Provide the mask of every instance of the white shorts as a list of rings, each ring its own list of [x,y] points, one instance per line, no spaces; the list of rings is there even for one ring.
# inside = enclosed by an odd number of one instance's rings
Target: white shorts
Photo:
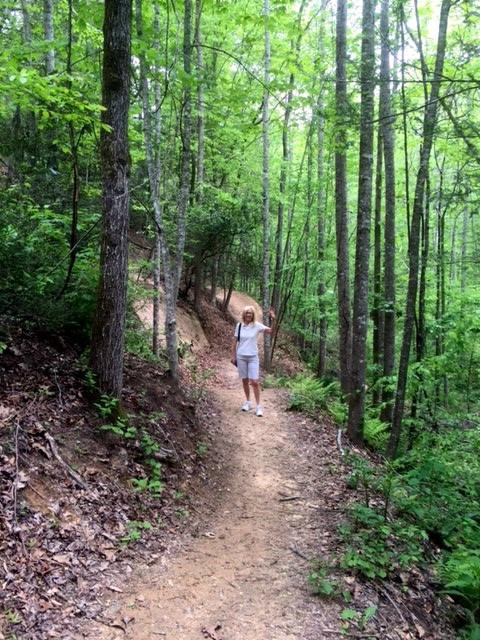
[[[259,359],[257,354],[253,356],[237,356],[237,364],[239,377],[242,379],[259,380]]]

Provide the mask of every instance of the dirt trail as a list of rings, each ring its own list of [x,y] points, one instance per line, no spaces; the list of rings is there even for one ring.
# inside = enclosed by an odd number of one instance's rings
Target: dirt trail
[[[226,373],[223,385],[214,392],[220,411],[219,448],[226,451],[224,479],[219,505],[208,522],[202,525],[196,535],[183,540],[157,564],[144,569],[129,583],[116,583],[127,596],[111,600],[108,613],[111,618],[133,620],[128,624],[126,633],[110,629],[94,629],[88,637],[109,640],[124,638],[139,640],[166,638],[170,640],[279,640],[292,639],[312,640],[324,637],[321,628],[338,628],[338,607],[311,597],[307,582],[309,566],[307,559],[313,557],[322,536],[318,499],[311,478],[315,472],[308,447],[298,434],[287,413],[278,390],[265,390],[263,397],[265,416],[258,419],[253,412],[244,413],[239,410],[242,398],[235,369],[225,360],[218,365]]]

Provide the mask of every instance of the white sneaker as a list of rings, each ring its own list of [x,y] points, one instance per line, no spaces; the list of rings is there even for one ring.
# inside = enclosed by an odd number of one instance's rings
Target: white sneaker
[[[256,410],[256,416],[258,417],[262,417],[263,415],[263,409],[261,405],[257,405]]]
[[[252,408],[250,401],[245,401],[242,406],[241,409],[243,411],[250,411]]]

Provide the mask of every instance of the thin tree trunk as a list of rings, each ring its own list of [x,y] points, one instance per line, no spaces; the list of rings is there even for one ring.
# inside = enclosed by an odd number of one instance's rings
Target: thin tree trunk
[[[381,38],[380,113],[385,165],[385,225],[384,229],[385,237],[384,245],[385,249],[384,276],[384,334],[383,357],[383,375],[387,379],[394,375],[395,357],[395,262],[396,243],[395,212],[396,193],[395,188],[395,157],[393,123],[391,115],[391,98],[390,85],[389,0],[382,0],[381,15]],[[382,394],[383,408],[381,414],[381,419],[386,422],[391,422],[393,408],[392,403],[393,394],[389,391],[390,385],[386,385]]]
[[[22,38],[24,43],[30,43],[32,39],[32,31],[30,15],[29,10],[29,4],[28,0],[21,0],[22,20]]]
[[[155,222],[154,237],[153,268],[153,291],[152,348],[153,354],[158,356],[160,352],[160,302],[161,280],[162,234],[161,232],[162,226],[163,209],[160,198],[160,189],[162,169],[161,122],[161,109],[160,66],[157,59],[155,66],[154,92],[155,108],[154,124],[155,142],[155,151],[153,160],[156,174],[152,176],[155,186],[155,191],[158,201],[154,209]],[[154,8],[154,47],[157,57],[160,51],[160,14],[159,5],[155,1]],[[148,86],[142,79],[142,87],[148,91]],[[170,268],[169,261],[165,266],[165,270]],[[144,102],[144,108],[148,108],[148,102]],[[175,349],[175,358],[178,359],[178,353]]]
[[[338,308],[339,324],[339,350],[340,380],[342,392],[347,396],[350,390],[350,361],[352,340],[351,330],[348,235],[347,190],[347,158],[346,154],[347,142],[347,128],[346,121],[348,110],[347,98],[346,67],[347,52],[346,45],[347,11],[347,0],[337,0],[336,39],[336,127],[335,154],[335,192],[337,271]]]
[[[405,86],[405,32],[404,34],[405,24],[404,7],[402,3],[400,5],[400,22],[401,44],[401,85],[402,107],[402,124],[403,144],[404,162],[405,184],[405,202],[407,225],[407,230],[408,242],[410,242],[410,224],[411,220],[410,203],[410,177],[408,151],[408,139],[407,116],[407,106]]]
[[[351,381],[348,420],[348,434],[351,440],[359,444],[363,443],[366,373],[366,343],[368,324],[368,288],[370,241],[373,156],[373,130],[375,58],[374,25],[374,0],[363,0],[362,34],[361,89],[360,143],[358,202],[355,270],[355,286],[352,324]]]
[[[467,248],[468,226],[468,209],[465,205],[463,212],[462,236],[461,251],[461,277],[460,281],[461,285],[461,292],[464,293],[466,288],[467,274],[466,262],[467,256]]]
[[[425,111],[423,129],[423,137],[416,183],[409,248],[409,275],[403,335],[391,432],[387,452],[390,457],[395,457],[398,449],[402,428],[411,341],[413,333],[418,281],[420,226],[423,208],[425,188],[429,161],[437,119],[438,101],[446,48],[448,17],[451,4],[451,0],[442,0],[435,67],[429,100]]]
[[[80,186],[80,176],[78,162],[78,146],[80,142],[80,135],[76,141],[76,134],[73,122],[70,120],[68,124],[69,140],[73,179],[72,186],[72,214],[69,245],[70,249],[67,273],[62,287],[56,296],[57,300],[61,298],[67,289],[72,275],[78,252],[78,228],[79,208]],[[68,34],[67,57],[66,69],[67,73],[67,87],[70,91],[72,87],[71,75],[72,71],[73,24],[73,0],[68,0]]]
[[[105,0],[102,96],[103,103],[101,138],[101,158],[103,189],[103,222],[99,285],[97,303],[93,326],[90,364],[95,375],[100,391],[119,399],[121,394],[123,378],[123,362],[128,266],[129,175],[128,125],[130,63],[131,0]]]
[[[312,137],[310,134],[307,149],[307,192],[306,196],[307,202],[307,207],[305,223],[304,252],[303,259],[304,257],[303,292],[304,297],[302,327],[302,347],[304,352],[310,342],[306,338],[308,327],[308,318],[307,307],[304,302],[308,301],[309,269],[309,247],[310,225],[311,211],[313,204],[312,174],[313,170],[313,160]]]
[[[195,43],[197,54],[197,58],[196,62],[198,82],[197,97],[197,150],[196,173],[196,194],[197,202],[201,204],[203,197],[204,169],[205,143],[205,107],[204,84],[204,65],[202,44],[201,23],[202,0],[195,0]]]
[[[383,326],[384,314],[382,278],[382,218],[381,220],[382,206],[383,154],[383,147],[381,131],[380,125],[378,129],[375,189],[374,224],[374,242],[373,299],[372,320],[373,324],[372,339],[372,358],[375,369],[374,388],[372,396],[372,402],[373,406],[377,406],[381,399],[380,389],[375,384],[380,376],[383,360]]]
[[[54,27],[53,16],[54,4],[53,0],[44,0],[44,31],[45,41],[48,43],[54,43]],[[53,45],[49,48],[45,55],[45,66],[46,74],[49,75],[55,71],[55,51]]]
[[[275,239],[275,264],[272,297],[272,305],[277,311],[280,307],[281,284],[283,265],[283,229],[285,206],[287,202],[287,180],[292,157],[289,139],[289,126],[292,107],[293,92],[295,87],[295,76],[293,72],[290,73],[287,95],[285,102],[285,108],[282,131],[282,162],[280,170],[278,206],[277,213],[277,223]],[[298,34],[295,46],[292,41],[291,50],[292,54],[295,53],[297,64],[299,60],[301,39],[303,34],[301,30],[301,22],[304,10],[306,4],[306,0],[302,0],[298,11],[297,24]]]
[[[204,167],[205,145],[205,105],[203,75],[204,72],[203,53],[201,37],[201,22],[202,0],[195,0],[195,34],[194,38],[197,54],[196,64],[197,78],[197,142],[196,165],[196,176],[195,197],[197,204],[201,205],[203,200]],[[198,313],[200,310],[200,306],[203,289],[203,285],[204,265],[200,254],[197,263],[195,267],[194,274],[195,281],[194,286],[194,308]]]
[[[192,70],[191,60],[192,52],[191,33],[192,11],[191,0],[184,0],[183,58],[183,70],[187,79],[184,89],[183,101],[182,138],[181,170],[177,211],[177,226],[178,227],[176,261],[175,292],[178,292],[183,264],[183,254],[185,245],[186,227],[186,215],[190,192],[191,162],[191,97],[190,78]]]
[[[324,131],[325,127],[324,108],[324,101],[323,88],[319,93],[317,105],[317,221],[317,237],[318,247],[317,254],[319,267],[318,295],[320,316],[319,331],[319,343],[317,373],[318,377],[324,377],[326,370],[326,353],[327,331],[327,322],[325,298],[326,289],[325,276],[325,213],[326,205],[324,177]],[[320,53],[323,49],[323,26],[322,24],[320,35]]]
[[[216,299],[218,276],[220,257],[215,255],[212,262],[211,278],[211,282],[210,301],[211,303],[215,304]]]
[[[269,271],[270,249],[269,237],[270,229],[269,211],[270,205],[269,180],[269,94],[270,72],[270,35],[268,22],[270,15],[270,11],[269,0],[264,0],[263,5],[264,22],[265,26],[264,57],[264,86],[262,118],[263,160],[262,183],[263,217],[263,244],[262,291],[263,323],[268,324],[268,312],[270,303],[269,282]],[[271,345],[270,336],[265,333],[264,342],[264,364],[266,372],[270,370],[271,352]]]

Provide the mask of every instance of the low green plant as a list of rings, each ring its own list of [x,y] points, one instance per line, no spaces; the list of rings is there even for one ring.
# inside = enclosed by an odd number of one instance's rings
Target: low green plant
[[[459,636],[459,640],[480,640],[480,624],[476,623],[471,623],[460,632]]]
[[[315,595],[326,598],[333,598],[339,596],[341,593],[341,588],[336,579],[332,575],[332,567],[326,562],[318,559],[314,564],[312,570],[308,576],[308,580],[313,589]]]
[[[267,389],[270,388],[283,388],[288,386],[289,379],[283,376],[276,375],[272,373],[267,373],[264,377],[262,383],[263,387]]]
[[[200,441],[199,441],[196,446],[196,451],[197,455],[201,457],[205,456],[208,451],[208,444],[204,442]]]
[[[440,573],[444,585],[443,590],[446,593],[459,599],[470,613],[470,622],[474,624],[478,616],[480,609],[480,550],[461,547],[451,553],[442,565]]]
[[[359,631],[364,631],[369,621],[376,616],[378,607],[375,605],[370,605],[362,612],[356,611],[355,609],[349,608],[344,609],[340,614],[340,618],[345,624],[341,626],[347,632],[352,622]]]
[[[364,424],[364,429],[363,433],[365,441],[369,446],[376,450],[385,451],[389,436],[389,424],[381,421],[379,418],[374,416],[366,418]]]
[[[322,380],[317,378],[300,375],[290,383],[291,392],[291,396],[289,404],[289,409],[300,411],[312,416],[316,416],[319,410],[328,410],[328,408],[331,398],[338,394],[338,384],[334,381],[327,384]]]
[[[140,491],[149,491],[154,497],[158,497],[164,490],[164,483],[162,479],[162,466],[158,461],[153,458],[149,458],[146,463],[150,468],[150,474],[143,478],[132,478],[132,484],[135,490]]]
[[[102,394],[98,402],[94,403],[98,413],[102,418],[106,419],[110,418],[118,412],[119,403],[118,399],[113,397],[106,394]],[[89,377],[90,382],[94,382],[95,378],[92,372]]]
[[[133,520],[127,522],[127,531],[126,535],[119,539],[121,542],[126,545],[137,541],[141,539],[144,532],[152,529],[153,525],[148,521],[141,521]]]
[[[398,517],[393,520],[387,519],[385,512],[377,508],[360,504],[353,504],[349,512],[349,521],[340,527],[340,533],[347,543],[347,548],[341,559],[340,563],[343,568],[352,570],[369,579],[385,578],[391,573],[421,562],[424,556],[424,544],[428,537],[424,530],[417,526]]]
[[[114,422],[105,424],[100,427],[102,430],[113,433],[126,439],[129,440],[135,439],[137,436],[137,430],[135,426],[129,424],[128,419],[124,417],[118,417]]]

